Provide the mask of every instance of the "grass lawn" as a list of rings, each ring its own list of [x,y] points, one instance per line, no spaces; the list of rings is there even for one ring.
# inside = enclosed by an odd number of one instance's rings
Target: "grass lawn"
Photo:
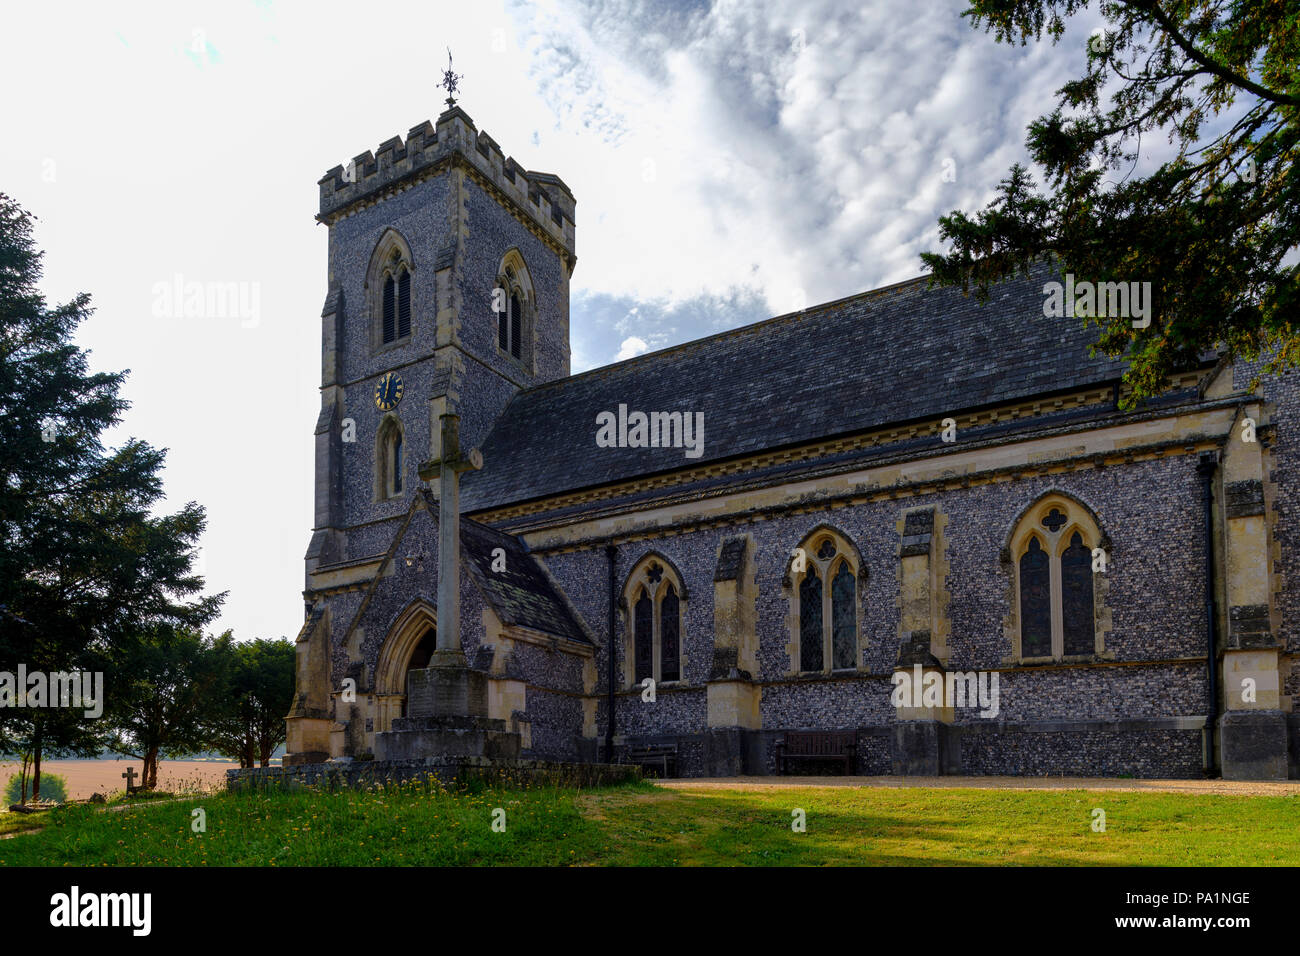
[[[49,815],[48,813],[38,813],[26,814],[11,812],[0,813],[0,838],[7,834],[22,832],[43,827]]]
[[[797,788],[761,791],[662,789],[644,783],[582,792],[549,789],[442,791],[410,786],[371,792],[220,793],[176,802],[144,803],[110,811],[78,804],[41,817],[43,830],[0,840],[1,865],[643,865],[1300,865],[1300,797],[1118,792],[875,788]],[[1095,807],[1106,813],[1106,832],[1092,831]],[[807,832],[792,831],[795,808],[804,810]],[[204,810],[207,832],[193,832],[196,807]],[[495,809],[505,809],[505,832],[492,830]]]

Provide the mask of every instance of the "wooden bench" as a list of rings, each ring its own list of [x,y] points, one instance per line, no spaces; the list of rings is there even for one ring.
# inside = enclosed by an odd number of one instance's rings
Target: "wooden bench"
[[[853,774],[856,752],[856,731],[788,731],[776,742],[776,754],[779,774],[785,775],[790,761],[838,761],[843,763],[845,775]]]
[[[658,776],[665,778],[676,777],[678,749],[675,744],[660,744],[629,747],[627,754],[628,762],[636,764],[644,768],[659,770]]]

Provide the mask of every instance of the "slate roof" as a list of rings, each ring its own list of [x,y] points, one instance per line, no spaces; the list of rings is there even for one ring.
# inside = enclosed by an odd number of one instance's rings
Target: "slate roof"
[[[484,469],[465,475],[461,506],[468,512],[905,422],[944,417],[966,410],[1115,381],[1124,371],[1121,363],[1087,354],[1098,331],[1076,319],[1044,318],[1042,285],[1053,276],[1042,267],[1032,276],[995,285],[985,305],[951,287],[928,289],[923,277],[637,357],[521,392],[513,398],[483,444]],[[683,449],[596,447],[596,416],[603,411],[617,412],[620,402],[631,411],[704,412],[704,451],[700,458],[685,458]]]
[[[488,599],[504,623],[523,626],[586,643],[590,642],[571,609],[553,582],[517,537],[493,529],[462,516],[460,527],[461,549],[469,571],[488,594]],[[497,547],[505,550],[505,571],[492,571],[493,552]],[[437,503],[434,499],[433,508],[436,515]]]

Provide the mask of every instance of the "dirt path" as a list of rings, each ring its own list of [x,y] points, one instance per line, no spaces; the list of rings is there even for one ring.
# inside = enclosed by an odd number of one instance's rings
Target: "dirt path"
[[[657,786],[682,790],[727,790],[756,791],[806,787],[843,788],[875,787],[888,788],[951,788],[1053,790],[1071,789],[1186,793],[1191,794],[1257,795],[1275,796],[1300,795],[1300,781],[1275,782],[1210,780],[1150,780],[1074,777],[1047,778],[1037,777],[1028,778],[987,776],[895,777],[836,776],[764,777],[741,777],[656,780]]]

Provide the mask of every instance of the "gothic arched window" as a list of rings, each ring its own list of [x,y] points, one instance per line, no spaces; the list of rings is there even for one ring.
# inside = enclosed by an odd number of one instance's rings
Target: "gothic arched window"
[[[829,530],[820,529],[811,535],[796,549],[789,568],[792,599],[798,608],[795,615],[798,671],[805,673],[825,673],[830,671],[852,669],[859,666],[859,620],[857,594],[860,572],[856,552],[843,537]]]
[[[513,249],[504,257],[499,270],[498,279],[493,291],[492,307],[496,315],[498,349],[504,354],[527,367],[531,361],[531,327],[530,318],[533,300],[531,279],[526,266],[518,250]]]
[[[413,320],[412,283],[414,268],[409,247],[403,238],[394,230],[388,229],[376,246],[367,275],[366,290],[373,316],[373,345],[377,348],[403,342],[411,337]]]
[[[514,358],[520,359],[522,351],[522,308],[518,292],[514,290],[509,298],[509,351]]]
[[[625,607],[629,610],[628,658],[632,666],[624,671],[628,686],[639,685],[645,678],[652,678],[657,683],[681,680],[684,658],[682,644],[682,627],[684,616],[684,592],[678,575],[666,561],[652,555],[646,557],[635,567],[624,588]]]
[[[396,275],[390,272],[385,274],[384,279],[382,311],[382,344],[388,344],[410,336],[411,329],[410,274],[403,265],[398,265]]]
[[[387,415],[379,427],[376,442],[376,499],[380,501],[400,495],[403,490],[404,460],[403,445],[403,431],[400,421],[393,415]]]
[[[1012,534],[1010,549],[1015,579],[1014,637],[1016,658],[1030,660],[1055,660],[1092,655],[1101,651],[1102,636],[1094,584],[1093,549],[1101,546],[1101,532],[1091,514],[1083,506],[1062,494],[1050,494],[1025,512]]]

